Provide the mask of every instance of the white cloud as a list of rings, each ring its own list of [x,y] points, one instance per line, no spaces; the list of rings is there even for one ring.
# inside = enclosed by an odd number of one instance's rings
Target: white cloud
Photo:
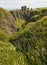
[[[40,7],[46,7],[47,5],[47,0],[0,0],[0,7],[5,7],[3,8],[10,9],[19,8],[24,5],[25,5],[31,8],[32,6],[33,8]]]
[[[41,3],[46,2],[47,2],[47,0],[2,0],[4,1],[0,0],[0,3],[20,3],[24,2],[22,3],[27,2],[43,2]]]

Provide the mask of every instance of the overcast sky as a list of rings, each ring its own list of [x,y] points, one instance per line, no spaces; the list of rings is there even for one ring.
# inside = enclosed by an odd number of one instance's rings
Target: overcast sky
[[[34,8],[43,7],[47,7],[47,0],[0,0],[0,7],[2,7],[8,9],[16,9],[21,7],[22,6],[26,5],[27,7]]]

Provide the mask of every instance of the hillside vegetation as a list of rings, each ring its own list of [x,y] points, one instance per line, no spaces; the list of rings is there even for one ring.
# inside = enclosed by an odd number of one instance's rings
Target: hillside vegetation
[[[8,11],[2,8],[0,8],[0,30],[4,30],[7,34],[11,34],[12,31],[16,31],[15,20],[11,13]]]
[[[29,28],[26,32],[25,28],[22,32],[21,30],[21,34],[18,34],[20,35],[16,38],[15,36],[12,40],[12,37],[10,42],[13,42],[11,43],[15,45],[13,46],[16,46],[17,51],[19,51],[23,53],[26,57],[28,64],[29,65],[47,65],[47,17],[45,17],[43,18],[33,25],[34,26],[29,27]]]
[[[18,10],[8,11],[2,8],[0,8],[0,65],[47,65],[47,8],[43,8],[31,9],[33,8],[30,9],[25,6],[23,7],[22,8]]]

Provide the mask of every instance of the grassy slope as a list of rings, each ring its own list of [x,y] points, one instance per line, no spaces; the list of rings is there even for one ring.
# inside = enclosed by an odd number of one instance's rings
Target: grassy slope
[[[47,65],[47,17],[45,17],[43,18],[37,22],[35,23],[33,22],[32,24],[31,22],[24,26],[23,30],[18,30],[20,31],[16,33],[15,37],[13,37],[9,40],[7,37],[6,39],[7,35],[2,31],[1,33],[1,29],[0,32],[0,65]],[[14,24],[13,21],[10,20],[13,19],[13,16],[8,12],[1,8],[0,11],[1,9],[0,16],[0,21],[2,24],[2,15],[3,17],[3,22],[8,23],[8,25],[7,25],[10,30],[9,24],[11,27],[10,23],[12,23],[12,26]],[[0,24],[1,25],[0,29],[2,28],[3,25]],[[4,22],[4,17],[5,17],[5,21]],[[9,29],[5,30],[8,31],[8,30]],[[13,42],[14,46],[12,44]],[[6,17],[4,16],[8,16]],[[6,18],[8,17],[8,19]],[[5,28],[5,25],[4,26]],[[19,28],[19,25],[18,26]],[[19,37],[16,37],[17,36]],[[12,42],[9,42],[10,41]]]
[[[0,8],[0,65],[26,65],[27,64],[24,59],[26,57],[23,54],[19,52],[18,54],[15,48],[8,40],[9,40],[10,35],[7,35],[7,34],[11,34],[11,32],[13,32],[16,31],[15,20],[12,15],[10,14],[11,13],[4,9],[3,8]],[[6,34],[6,33],[8,33]],[[22,22],[21,23],[22,23]]]
[[[8,11],[2,8],[0,8],[0,29],[3,30],[8,34],[10,34],[12,32],[16,31],[15,20],[11,13]]]
[[[32,26],[30,27],[29,28],[27,31],[25,29],[20,32],[18,33],[20,33],[18,37],[13,39],[11,39],[11,41],[16,47],[17,51],[23,52],[21,53],[26,56],[27,61],[28,65],[47,65],[47,16],[45,17],[44,17]],[[31,23],[31,25],[32,25],[32,24]],[[26,29],[27,29],[27,28],[26,27]],[[23,42],[23,40],[24,40],[24,41]]]
[[[21,32],[21,33],[17,39],[10,40],[13,42],[13,41],[17,41],[15,42],[16,46],[18,44],[18,46],[15,47],[12,44],[10,44],[11,43],[6,41],[6,42],[0,41],[0,65],[31,65],[32,64],[32,65],[46,65],[47,64],[47,61],[46,60],[47,60],[46,54],[47,55],[46,49],[47,49],[47,46],[46,45],[47,45],[47,17],[45,17],[41,19],[40,22],[35,23],[33,26],[31,26],[31,28],[29,27],[29,29],[25,32],[25,30],[23,30],[24,32]],[[29,26],[29,24],[27,26]],[[32,25],[32,24],[31,24]],[[23,41],[24,40],[24,41]]]
[[[16,48],[8,42],[4,42],[0,41],[0,65],[27,65],[26,61],[25,57],[26,58],[22,53],[16,51]]]

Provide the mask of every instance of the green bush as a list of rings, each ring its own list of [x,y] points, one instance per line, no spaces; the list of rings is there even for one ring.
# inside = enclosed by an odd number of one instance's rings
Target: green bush
[[[9,38],[7,34],[2,30],[0,30],[0,40],[4,41],[8,41]]]

